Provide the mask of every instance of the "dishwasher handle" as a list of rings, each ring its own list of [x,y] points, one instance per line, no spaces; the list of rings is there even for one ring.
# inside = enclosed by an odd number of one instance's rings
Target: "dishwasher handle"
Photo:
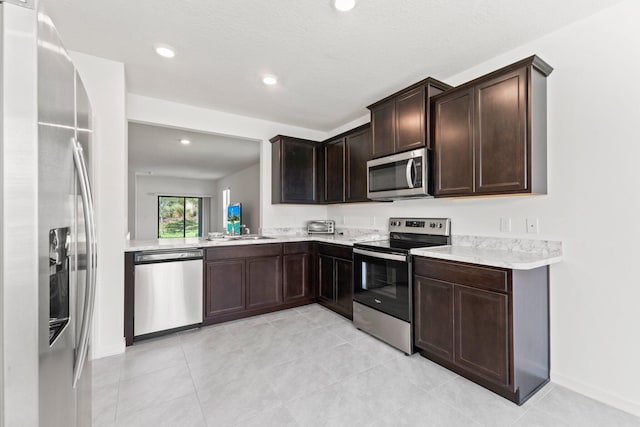
[[[134,259],[134,264],[138,264],[171,261],[182,261],[198,259],[203,259],[203,250],[199,249],[195,249],[193,250],[176,251],[166,252],[159,252],[155,251],[147,252],[136,252]]]

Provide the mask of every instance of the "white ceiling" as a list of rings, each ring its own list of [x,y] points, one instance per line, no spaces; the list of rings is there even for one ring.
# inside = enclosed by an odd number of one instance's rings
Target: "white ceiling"
[[[125,63],[127,84],[129,92],[326,131],[366,114],[365,106],[427,76],[443,79],[622,0],[359,0],[352,12],[342,13],[332,8],[329,0],[44,0],[67,48]],[[157,56],[152,48],[157,43],[166,43],[176,48],[177,56],[170,61]],[[262,73],[276,74],[281,82],[275,87],[267,87],[260,82]]]
[[[260,143],[256,141],[155,126],[133,123],[129,123],[129,171],[145,175],[200,179],[218,179],[222,177],[241,170],[259,162],[260,156]],[[178,141],[184,138],[189,139],[192,144],[184,145]]]

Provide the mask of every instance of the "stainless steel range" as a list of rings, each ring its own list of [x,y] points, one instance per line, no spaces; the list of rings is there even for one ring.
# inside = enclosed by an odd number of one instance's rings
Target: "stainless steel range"
[[[390,236],[388,240],[362,242],[354,244],[353,257],[354,285],[353,322],[356,327],[372,335],[409,354],[414,353],[413,342],[412,264],[409,251],[414,248],[447,245],[451,244],[451,220],[444,218],[390,218],[389,223]]]

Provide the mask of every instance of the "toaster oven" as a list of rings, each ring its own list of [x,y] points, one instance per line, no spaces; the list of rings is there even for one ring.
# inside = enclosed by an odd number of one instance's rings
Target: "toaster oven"
[[[307,222],[307,234],[335,234],[335,221],[331,220],[315,220]]]

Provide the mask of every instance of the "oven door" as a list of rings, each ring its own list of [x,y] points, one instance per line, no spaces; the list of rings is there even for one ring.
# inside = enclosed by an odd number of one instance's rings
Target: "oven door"
[[[354,247],[353,254],[354,288],[354,301],[380,311],[407,322],[411,322],[410,277],[409,273],[410,269],[409,256],[405,254],[375,252]]]

